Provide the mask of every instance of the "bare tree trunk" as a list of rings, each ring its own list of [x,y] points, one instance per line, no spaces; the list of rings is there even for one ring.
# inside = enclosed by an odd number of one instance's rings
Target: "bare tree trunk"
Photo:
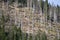
[[[54,9],[54,22],[57,22],[57,18],[56,9]]]
[[[27,7],[32,7],[32,0],[27,0]]]
[[[15,10],[15,24],[17,24],[17,9],[16,9],[18,5],[18,0],[15,0],[14,6]]]
[[[4,7],[4,0],[2,3],[2,10],[6,9]]]

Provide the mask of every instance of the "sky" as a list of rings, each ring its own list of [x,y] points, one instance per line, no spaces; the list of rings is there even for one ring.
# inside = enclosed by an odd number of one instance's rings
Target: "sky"
[[[60,7],[60,0],[48,0],[48,4],[49,3],[52,5],[56,5],[54,6],[59,5]]]
[[[55,5],[55,6],[59,5],[60,7],[60,0],[48,0],[48,3],[52,4],[50,5]]]

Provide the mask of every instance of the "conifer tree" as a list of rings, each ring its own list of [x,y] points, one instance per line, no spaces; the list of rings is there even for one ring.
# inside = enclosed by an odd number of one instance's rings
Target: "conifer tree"
[[[5,29],[5,19],[3,13],[2,14],[2,18],[1,19],[0,26],[1,30],[0,28],[1,32],[0,30],[1,35],[0,33],[1,40],[6,40]]]
[[[14,40],[16,40],[17,39],[16,34],[17,36],[17,28],[14,24],[13,29],[13,34]]]
[[[44,31],[43,34],[41,36],[42,40],[47,40],[47,37]]]

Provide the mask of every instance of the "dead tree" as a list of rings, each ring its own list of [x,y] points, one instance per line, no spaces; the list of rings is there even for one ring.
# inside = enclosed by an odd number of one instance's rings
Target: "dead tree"
[[[27,0],[27,7],[30,7],[28,8],[32,7],[32,0]]]

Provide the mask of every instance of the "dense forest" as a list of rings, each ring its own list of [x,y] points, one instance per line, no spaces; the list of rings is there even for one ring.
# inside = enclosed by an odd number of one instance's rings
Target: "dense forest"
[[[39,0],[27,0],[29,1],[25,0],[0,0],[0,15],[1,13],[0,18],[0,40],[60,40],[60,6],[59,5],[55,6],[54,4],[50,5],[52,4],[48,3],[48,0],[45,1],[41,0],[37,1]],[[33,30],[33,35],[32,33],[24,32],[25,30],[23,32],[22,27],[26,27],[27,30],[28,27],[32,29],[29,30]],[[36,35],[35,33],[36,28],[37,29],[38,26],[38,30]],[[35,27],[35,31],[34,29]]]

